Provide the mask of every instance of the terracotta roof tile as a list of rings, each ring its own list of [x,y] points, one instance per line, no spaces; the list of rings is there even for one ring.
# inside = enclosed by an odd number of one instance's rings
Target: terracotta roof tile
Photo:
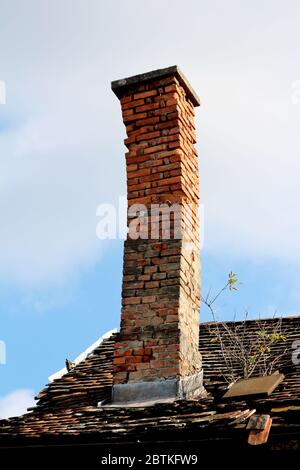
[[[273,419],[272,430],[288,428],[300,432],[300,381],[299,366],[292,363],[292,344],[295,339],[300,340],[300,317],[283,317],[281,325],[287,340],[275,345],[274,353],[286,351],[280,358],[279,368],[285,375],[285,379],[268,398],[225,402],[221,398],[227,386],[223,375],[226,369],[219,343],[211,341],[213,324],[209,323],[200,325],[200,349],[203,355],[204,383],[208,394],[200,399],[156,404],[150,407],[128,408],[117,408],[97,407],[98,402],[110,398],[112,382],[112,363],[114,343],[117,335],[113,334],[109,339],[105,339],[101,344],[69,373],[47,385],[37,396],[37,404],[31,411],[23,416],[0,421],[0,443],[13,443],[21,439],[31,441],[37,438],[68,439],[92,439],[96,437],[104,442],[143,440],[157,439],[158,435],[167,431],[171,439],[173,434],[198,436],[224,432],[228,434],[244,432],[249,418],[255,411],[271,413]],[[247,336],[251,342],[257,333],[257,321],[246,321]],[[277,319],[259,321],[269,332]],[[232,364],[237,372],[240,364]]]

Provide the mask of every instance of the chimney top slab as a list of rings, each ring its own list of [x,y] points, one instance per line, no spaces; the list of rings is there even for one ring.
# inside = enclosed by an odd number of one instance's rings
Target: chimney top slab
[[[121,98],[126,92],[129,88],[138,84],[164,78],[168,76],[176,76],[179,82],[184,89],[188,97],[192,102],[195,107],[200,106],[200,100],[198,96],[178,66],[174,65],[166,68],[156,70],[141,74],[136,75],[122,79],[113,81],[111,83],[111,88],[118,98]]]

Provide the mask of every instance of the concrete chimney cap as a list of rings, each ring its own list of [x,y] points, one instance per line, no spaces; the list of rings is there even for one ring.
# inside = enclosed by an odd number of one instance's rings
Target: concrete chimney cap
[[[175,75],[178,80],[185,90],[188,97],[192,102],[195,107],[200,106],[200,100],[198,96],[178,66],[174,64],[174,66],[156,70],[122,79],[113,81],[111,83],[111,88],[118,98],[120,98],[123,96],[127,89],[137,84],[167,77],[168,76]]]

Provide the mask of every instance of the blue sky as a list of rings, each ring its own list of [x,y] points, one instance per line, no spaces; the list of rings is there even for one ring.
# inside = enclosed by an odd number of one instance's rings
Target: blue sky
[[[300,303],[300,227],[298,202],[300,197],[299,123],[300,117],[300,72],[298,19],[300,7],[297,1],[278,2],[256,1],[247,4],[233,0],[209,2],[186,0],[184,10],[180,1],[168,2],[118,1],[38,0],[0,0],[0,79],[6,82],[7,103],[0,106],[0,340],[5,341],[7,350],[7,365],[0,365],[0,415],[5,416],[23,411],[51,374],[63,366],[65,357],[73,358],[104,333],[119,324],[122,259],[122,241],[102,242],[96,238],[96,209],[100,203],[114,203],[125,193],[124,132],[118,101],[109,88],[111,80],[175,64],[179,65],[201,97],[202,107],[196,112],[201,185],[201,201],[204,206],[203,291],[222,286],[230,269],[236,272],[243,283],[239,292],[224,296],[219,304],[219,317],[230,319],[248,309],[251,316],[290,315],[297,314]],[[202,321],[210,319],[204,307],[201,313]]]

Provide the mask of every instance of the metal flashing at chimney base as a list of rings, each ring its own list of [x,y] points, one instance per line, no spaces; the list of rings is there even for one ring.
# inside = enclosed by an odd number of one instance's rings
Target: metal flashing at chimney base
[[[159,402],[160,400],[171,399],[175,400],[184,399],[191,399],[197,397],[204,392],[203,381],[203,369],[200,372],[188,377],[163,380],[136,382],[114,385],[112,391],[112,402],[115,406],[119,405],[126,406],[127,404],[148,402],[149,401],[154,401]]]

